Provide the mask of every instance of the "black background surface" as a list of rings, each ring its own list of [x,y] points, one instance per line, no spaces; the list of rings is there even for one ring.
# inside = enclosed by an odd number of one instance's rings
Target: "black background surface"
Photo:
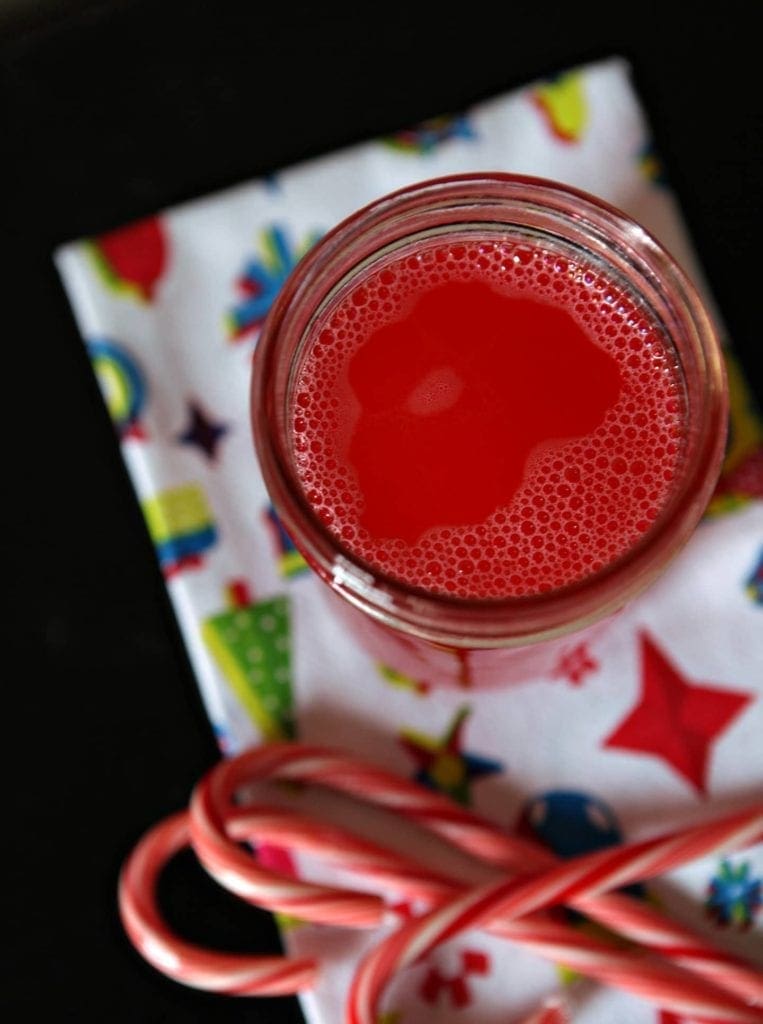
[[[760,397],[760,47],[751,4],[470,4],[465,7],[409,3],[338,5],[189,0],[30,1],[0,4],[2,168],[4,359],[3,394],[5,474],[3,565],[7,592],[4,751],[21,751],[6,767],[4,849],[9,859],[2,886],[11,903],[1,925],[8,948],[0,997],[14,1021],[300,1021],[296,1002],[225,999],[184,990],[144,965],[123,937],[115,912],[115,883],[120,862],[144,827],[184,804],[195,778],[216,759],[216,750],[112,430],[50,258],[53,246],[322,152],[464,106],[565,66],[617,53],[629,57],[659,148],[742,362]],[[170,871],[162,889],[171,919],[188,937],[233,949],[276,949],[277,940],[269,918],[220,894],[186,858]]]

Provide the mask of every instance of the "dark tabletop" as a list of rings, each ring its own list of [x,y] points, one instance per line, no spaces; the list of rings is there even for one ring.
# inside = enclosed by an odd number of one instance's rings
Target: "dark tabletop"
[[[197,776],[216,759],[216,749],[117,444],[50,257],[54,246],[316,154],[470,104],[565,66],[617,53],[629,58],[665,165],[743,365],[760,397],[760,332],[761,52],[751,4],[484,4],[358,3],[346,13],[337,5],[195,0],[1,0],[0,7],[2,138],[3,309],[6,313],[4,397],[8,524],[3,532],[10,616],[4,677],[6,745],[20,750],[6,769],[4,848],[10,855],[2,885],[12,904],[3,924],[9,978],[0,985],[0,1004],[9,1003],[8,1021],[301,1021],[295,1001],[248,1001],[196,994],[162,978],[132,953],[114,911],[119,863],[146,826],[184,803]],[[277,949],[277,935],[268,917],[225,896],[185,856],[167,873],[160,892],[170,920],[188,937],[232,950]]]

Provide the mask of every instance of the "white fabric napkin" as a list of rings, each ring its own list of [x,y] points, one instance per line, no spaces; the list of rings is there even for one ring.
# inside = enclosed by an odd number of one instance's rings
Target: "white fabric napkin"
[[[275,520],[253,455],[247,406],[251,355],[267,307],[296,260],[317,237],[362,204],[416,180],[457,172],[502,170],[549,177],[592,192],[629,213],[655,233],[702,287],[696,262],[622,59],[612,59],[538,82],[469,110],[308,162],[59,250],[55,256],[145,516],[220,748],[227,755],[266,737],[293,734],[306,741],[338,745],[445,791],[509,829],[521,825],[564,855],[645,836],[720,813],[763,791],[763,455],[763,433],[734,367],[732,439],[720,492],[694,538],[661,580],[618,619],[594,647],[572,647],[552,677],[485,693],[431,688],[377,666],[334,620],[320,590]],[[466,1023],[515,1020],[543,996],[567,986],[579,1024],[668,1024],[649,1004],[609,989],[572,984],[557,968],[480,932],[463,937],[406,973],[389,993],[390,1019]],[[645,887],[653,899],[724,946],[763,962],[760,907],[763,847],[727,859],[707,858]],[[290,951],[316,954],[325,965],[320,986],[302,1000],[310,1024],[336,1024],[354,965],[375,936],[290,922],[283,933]],[[282,870],[299,872],[311,866],[287,851],[269,851]]]

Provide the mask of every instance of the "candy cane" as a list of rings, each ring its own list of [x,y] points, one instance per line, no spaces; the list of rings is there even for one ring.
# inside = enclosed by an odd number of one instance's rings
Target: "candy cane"
[[[280,877],[260,867],[238,844],[243,837],[315,852],[335,866],[350,869],[409,898],[423,900],[438,909],[398,931],[366,961],[354,985],[349,1021],[371,1021],[390,972],[408,963],[446,937],[480,920],[492,931],[577,970],[644,996],[679,1014],[736,1024],[763,1020],[763,1014],[718,987],[674,966],[608,945],[543,916],[517,917],[562,899],[669,956],[751,1001],[763,999],[763,980],[747,966],[634,901],[618,894],[600,895],[608,886],[626,884],[622,879],[667,870],[703,852],[752,841],[763,831],[763,809],[671,837],[608,851],[551,868],[557,859],[534,843],[506,835],[443,797],[343,754],[299,744],[272,744],[218,765],[199,785],[193,795],[190,829],[193,844],[204,866],[224,885],[253,903],[313,920],[364,927],[380,923],[389,913],[380,897]],[[233,797],[243,786],[260,777],[314,782],[371,802],[412,819],[494,866],[523,871],[545,868],[541,876],[518,883],[504,880],[467,893],[457,881],[327,824],[321,824],[280,809],[259,806],[233,807]],[[187,984],[240,993],[297,991],[311,985],[317,965],[285,958],[226,957],[186,945],[163,926],[152,899],[155,880],[162,863],[187,839],[188,823],[185,819],[168,844],[160,826],[138,847],[123,874],[119,900],[128,933],[152,964]]]
[[[220,819],[236,792],[247,783],[263,779],[286,779],[322,785],[408,818],[466,852],[497,867],[525,874],[560,863],[555,855],[533,841],[505,833],[440,794],[344,754],[314,746],[286,743],[256,748],[217,766],[198,785],[192,800],[194,847],[208,871],[243,897],[269,909],[327,923],[351,924],[343,910],[355,911],[357,921],[360,894],[302,883],[298,890],[291,879],[279,888],[279,877],[263,869],[227,838]],[[567,903],[616,932],[669,958],[736,994],[743,1001],[763,1004],[763,976],[737,958],[716,948],[711,943],[632,898],[614,893],[568,899]],[[339,867],[351,869],[358,856],[357,849],[347,847],[347,835],[313,850]],[[377,897],[363,896],[364,925],[373,926],[383,921],[384,905]],[[429,900],[426,873],[421,891],[406,889],[407,897]],[[370,864],[358,861],[358,870],[368,876]],[[706,826],[699,826],[705,840],[713,842]],[[671,868],[665,859],[658,874]],[[398,889],[402,883],[399,876],[393,884]]]
[[[640,878],[648,878],[710,852],[724,852],[752,842],[763,836],[763,805],[715,823],[650,840],[579,857],[532,878],[503,880],[473,889],[405,925],[377,946],[365,959],[354,978],[350,996],[348,1024],[373,1024],[383,989],[394,974],[427,955],[433,948],[472,928],[479,928],[491,921],[503,922],[560,903],[589,898],[611,886],[627,885]],[[734,1021],[747,1024],[763,1020],[763,1009],[745,1006],[718,987],[667,962],[644,960],[634,980],[632,958],[612,950],[606,962],[599,964],[601,975],[680,1016],[703,1021]],[[586,970],[579,961],[568,965]]]
[[[314,986],[318,974],[317,964],[311,959],[292,959],[276,956],[256,956],[221,954],[183,941],[164,924],[156,905],[156,883],[163,866],[189,842],[189,814],[181,812],[166,819],[147,833],[132,852],[120,875],[119,888],[119,910],[125,930],[136,949],[158,970],[186,985],[206,990],[241,995],[277,995],[290,994]]]

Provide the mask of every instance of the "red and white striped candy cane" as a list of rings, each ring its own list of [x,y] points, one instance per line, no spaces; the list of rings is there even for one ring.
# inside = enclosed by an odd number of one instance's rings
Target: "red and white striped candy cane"
[[[353,872],[393,890],[400,896],[440,905],[467,891],[464,885],[413,860],[357,837],[334,825],[329,825],[285,809],[252,805],[231,810],[224,826],[231,841],[283,842],[292,849],[312,853],[334,867]],[[529,950],[578,972],[641,996],[650,996],[652,1001],[675,1012],[696,1007],[698,996],[697,981],[687,972],[673,969],[667,964],[646,961],[641,953],[616,948],[599,938],[583,935],[569,925],[549,919],[544,915],[532,915],[519,920],[497,919],[484,925],[493,933],[522,945]],[[705,1000],[712,997],[716,1006],[725,1008],[724,1020],[746,1021],[763,1019],[760,1015],[751,1015],[737,998],[727,998],[711,984],[699,989]]]
[[[194,791],[190,827],[193,844],[203,864],[223,885],[255,904],[312,920],[365,928],[381,921],[388,911],[378,896],[284,878],[262,868],[237,844],[245,838],[314,852],[335,866],[350,869],[409,898],[424,901],[440,909],[397,932],[364,967],[354,989],[350,1021],[371,1021],[390,969],[415,960],[416,945],[426,933],[437,944],[460,917],[452,917],[453,907],[461,907],[464,928],[482,918],[491,931],[589,975],[652,999],[676,1013],[694,1012],[694,1019],[736,1024],[763,1020],[763,1013],[680,968],[612,947],[541,915],[516,917],[561,899],[653,947],[726,986],[750,1002],[763,999],[763,980],[757,972],[626,896],[600,893],[609,885],[623,885],[622,872],[666,870],[699,853],[695,833],[704,835],[704,850],[743,840],[757,824],[740,833],[742,817],[679,836],[640,844],[546,870],[543,875],[520,884],[503,880],[483,891],[465,893],[462,883],[336,828],[272,807],[234,805],[235,794],[257,778],[289,779],[320,784],[404,815],[492,865],[525,873],[558,863],[552,854],[530,841],[509,836],[443,797],[351,757],[322,748],[290,743],[257,748],[214,768]],[[173,818],[144,839],[124,870],[119,899],[128,933],[147,958],[161,970],[186,983],[222,991],[257,994],[303,990],[313,982],[316,964],[276,957],[230,957],[185,944],[165,927],[156,909],[153,890],[160,867],[186,839],[188,822],[172,826]],[[489,900],[506,905],[498,917]]]
[[[668,871],[709,852],[726,852],[759,840],[763,834],[763,805],[713,823],[658,838],[578,857],[529,879],[503,880],[477,888],[403,926],[368,954],[355,976],[351,992],[348,1024],[373,1024],[383,989],[394,974],[419,960],[438,945],[452,939],[467,929],[479,928],[492,921],[499,924],[557,904],[586,899],[611,887],[624,885]],[[663,961],[643,961],[642,990],[630,989],[680,1016],[699,1021],[735,1021],[747,1024],[763,1020],[763,1008],[744,1005],[713,984]],[[611,981],[616,984],[631,980],[630,964],[621,952],[611,952]]]
[[[285,995],[311,988],[318,977],[318,968],[314,960],[269,956],[236,955],[220,953],[185,942],[167,927],[156,907],[156,884],[161,870],[172,857],[189,843],[189,814],[181,812],[166,819],[147,833],[132,852],[120,875],[119,888],[119,905],[122,922],[131,941],[144,958],[160,971],[177,981],[195,988],[234,995]]]
[[[363,923],[372,926],[383,919],[384,905],[373,896],[280,879],[257,864],[227,837],[221,821],[235,794],[244,785],[260,779],[286,779],[321,785],[406,817],[468,853],[495,866],[525,874],[560,863],[556,856],[535,842],[499,831],[495,826],[439,794],[340,752],[289,742],[254,749],[216,767],[199,784],[191,801],[195,850],[208,871],[243,897],[270,909],[328,923],[351,924],[361,909],[365,916]],[[763,979],[760,972],[637,900],[617,893],[572,896],[564,901],[621,935],[667,957],[736,994],[742,1001],[763,1005]],[[381,848],[361,852],[346,834],[322,843],[316,823],[311,824],[315,841],[303,833],[298,845],[328,859],[334,864],[383,882],[383,871],[397,873],[387,881],[408,898],[437,901],[445,897],[430,888],[441,884],[427,868],[408,862],[404,870],[398,858]],[[297,835],[288,836],[281,839],[271,835],[269,841],[297,844]],[[264,820],[255,825],[252,816],[251,827],[263,840]],[[699,829],[710,843],[713,837],[703,825]],[[282,817],[277,828],[287,827]],[[662,871],[670,870],[666,860]]]

